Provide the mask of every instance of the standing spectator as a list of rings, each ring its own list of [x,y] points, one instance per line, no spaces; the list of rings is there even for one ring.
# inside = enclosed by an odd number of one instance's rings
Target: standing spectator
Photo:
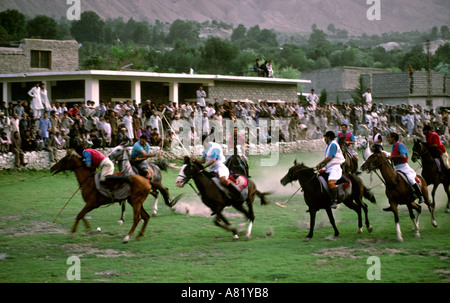
[[[362,96],[364,98],[365,102],[369,109],[370,108],[372,107],[372,97],[371,90],[369,87],[367,90]]]
[[[50,132],[49,135],[45,149],[45,150],[49,152],[49,158],[50,162],[56,162],[57,151],[59,146],[60,145],[55,136],[53,132]]]
[[[51,131],[52,125],[50,120],[47,116],[47,112],[44,112],[43,116],[39,121],[39,128],[41,132],[41,137],[43,141],[44,147],[43,145],[44,150],[46,147],[47,141],[49,137],[49,132]]]
[[[26,113],[23,113],[22,115],[22,119],[19,120],[19,131],[21,136],[24,136],[26,131],[30,130],[31,128],[31,122]]]
[[[110,115],[109,122],[111,126],[111,145],[113,146],[118,146],[117,139],[119,131],[119,128],[117,116],[117,112],[113,110],[110,110]]]
[[[11,132],[10,134],[11,126],[11,121],[9,117],[5,115],[5,113],[4,112],[0,112],[0,133],[6,132],[8,138],[10,139],[11,137]]]
[[[127,129],[127,137],[131,139],[133,142],[134,137],[133,124],[133,118],[131,115],[130,111],[126,111],[126,115],[123,117],[123,121],[126,129]]]
[[[32,108],[34,117],[38,119],[41,117],[44,108],[41,99],[41,95],[40,82],[36,82],[35,86],[28,92],[28,95],[33,98],[32,99],[31,108]]]
[[[266,65],[267,71],[267,76],[271,78],[273,78],[274,77],[274,73],[272,65],[272,61],[271,63],[270,59]]]
[[[55,135],[56,133],[56,132],[60,130],[61,125],[61,121],[60,117],[56,115],[56,111],[51,111],[49,119],[50,119],[51,127],[51,133],[52,131]]]
[[[259,63],[259,59],[257,59],[256,58],[255,63],[253,67],[253,71],[257,73],[257,76],[263,76],[263,71],[260,67]]]
[[[132,121],[132,125],[134,138],[140,138],[142,132],[141,121],[138,115],[138,113],[136,110],[133,115]]]
[[[22,115],[25,111],[25,108],[24,108],[21,100],[18,100],[18,102],[16,106],[14,108],[14,112],[17,113],[18,117],[22,117]]]
[[[44,108],[44,111],[42,112],[47,112],[48,114],[51,110],[51,105],[48,98],[48,93],[46,89],[46,84],[44,83],[42,83],[40,87],[40,91],[41,101]]]
[[[316,109],[319,98],[315,93],[315,91],[313,88],[311,91],[311,94],[306,97],[308,98],[306,98],[309,104],[312,108],[313,111],[317,110]]]
[[[196,93],[197,97],[197,104],[203,109],[205,106],[206,108],[206,103],[205,98],[207,97],[206,93],[203,89],[203,86],[199,86],[199,87]]]
[[[20,165],[25,166],[28,164],[24,161],[24,153],[22,149],[22,140],[20,135],[18,131],[14,132],[13,137],[11,140],[12,152],[14,153],[15,157],[15,167],[19,169]]]

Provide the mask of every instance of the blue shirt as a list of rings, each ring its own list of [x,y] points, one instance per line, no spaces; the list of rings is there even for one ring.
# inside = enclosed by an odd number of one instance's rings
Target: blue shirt
[[[134,144],[134,145],[131,152],[131,159],[134,160],[136,159],[134,158],[139,158],[143,156],[142,151],[145,151],[146,153],[150,153],[150,146],[148,142],[147,141],[144,147],[140,144],[140,142],[139,141]]]
[[[332,145],[333,141],[330,141],[327,146],[326,150],[325,151],[325,156],[328,157],[334,158],[337,152],[337,144],[333,144]]]

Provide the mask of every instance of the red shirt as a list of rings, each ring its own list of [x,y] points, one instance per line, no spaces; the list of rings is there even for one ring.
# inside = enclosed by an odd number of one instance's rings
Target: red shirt
[[[440,153],[446,153],[446,149],[444,145],[442,143],[438,134],[434,132],[430,132],[426,137],[426,141],[430,146],[435,145],[437,145],[439,150],[442,152]]]

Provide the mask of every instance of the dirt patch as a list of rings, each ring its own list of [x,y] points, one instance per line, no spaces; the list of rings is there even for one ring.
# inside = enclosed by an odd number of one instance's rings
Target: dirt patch
[[[62,248],[70,254],[75,255],[79,257],[90,255],[95,255],[96,257],[105,258],[131,257],[136,256],[130,252],[111,249],[98,249],[91,246],[87,244],[75,244],[69,243],[63,245]]]
[[[201,202],[199,201],[192,200],[188,201],[184,201],[180,200],[174,207],[175,211],[181,214],[192,216],[207,217],[211,217],[212,210]],[[243,214],[235,212],[231,212],[225,211],[224,210],[223,215],[228,218],[243,217]]]
[[[367,256],[376,256],[385,255],[392,256],[396,254],[402,253],[405,251],[402,249],[380,248],[374,247],[369,245],[364,247],[355,248],[351,248],[343,246],[322,249],[317,253],[313,255],[328,257],[332,258],[337,257],[354,259],[359,258],[367,258]]]
[[[64,229],[57,227],[56,225],[49,222],[41,221],[33,221],[23,226],[0,228],[0,235],[19,236],[25,236],[39,234],[65,234],[67,231]],[[1,225],[6,225],[6,223]]]

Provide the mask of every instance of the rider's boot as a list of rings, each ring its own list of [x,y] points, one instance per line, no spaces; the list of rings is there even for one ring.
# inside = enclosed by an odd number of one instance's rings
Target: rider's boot
[[[420,189],[418,183],[417,183],[412,186],[419,200],[419,204],[423,203],[424,202],[424,198]]]
[[[336,188],[329,189],[330,196],[331,200],[331,208],[335,209],[337,208],[338,200],[338,187],[334,187]]]
[[[229,190],[231,197],[231,199],[235,202],[239,203],[243,203],[245,199],[244,199],[242,194],[240,190],[232,183],[231,182],[227,185],[227,189]]]

